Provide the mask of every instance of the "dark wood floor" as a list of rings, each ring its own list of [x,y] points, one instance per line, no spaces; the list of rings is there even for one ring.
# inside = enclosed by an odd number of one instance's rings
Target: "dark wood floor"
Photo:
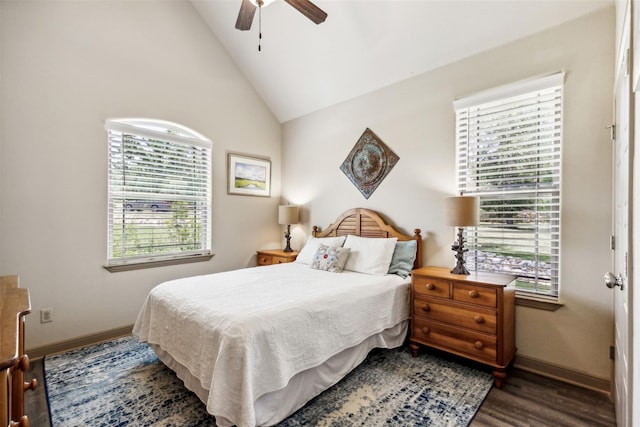
[[[43,359],[30,360],[29,370],[25,376],[25,380],[29,381],[34,377],[38,383],[37,389],[33,391],[29,391],[25,393],[25,411],[28,416],[30,427],[51,427],[45,388],[43,369]]]
[[[565,383],[528,372],[517,369],[511,369],[505,385],[501,390],[493,387],[470,425],[472,427],[522,427],[526,426],[537,427],[547,426],[551,427],[570,426],[616,426],[614,407],[608,395]]]
[[[551,427],[572,426],[586,427],[591,426],[616,426],[614,408],[606,395],[513,368],[503,389],[492,388],[470,426],[475,427],[518,427],[522,426],[539,427],[547,426]],[[50,424],[43,375],[43,360],[36,360],[31,362],[28,378],[36,378],[39,384],[38,389],[25,395],[25,408],[30,420],[30,427],[49,427]]]

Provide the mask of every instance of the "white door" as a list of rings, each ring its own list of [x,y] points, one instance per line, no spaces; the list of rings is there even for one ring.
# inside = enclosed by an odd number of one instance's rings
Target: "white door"
[[[633,152],[633,100],[631,88],[629,40],[630,40],[630,19],[626,18],[618,57],[616,71],[615,111],[614,172],[613,181],[614,227],[615,245],[613,265],[614,270],[613,275],[609,276],[607,285],[613,289],[615,332],[615,360],[614,364],[615,402],[617,425],[623,427],[632,426],[632,385],[629,375],[632,371],[632,340],[631,329],[632,313],[629,295],[630,288],[633,284],[630,251],[632,247],[632,234],[629,226],[633,211],[630,180],[633,176],[632,160]]]

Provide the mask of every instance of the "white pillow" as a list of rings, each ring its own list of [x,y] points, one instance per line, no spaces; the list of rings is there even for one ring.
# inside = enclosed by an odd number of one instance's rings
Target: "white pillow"
[[[305,264],[310,264],[313,262],[313,258],[320,246],[321,245],[337,247],[342,247],[347,236],[332,237],[320,238],[316,238],[310,235],[306,243],[298,255],[295,262]]]
[[[397,240],[397,238],[365,238],[353,235],[348,235],[343,247],[350,247],[350,254],[343,269],[368,274],[377,275],[384,275],[388,273],[389,268]]]

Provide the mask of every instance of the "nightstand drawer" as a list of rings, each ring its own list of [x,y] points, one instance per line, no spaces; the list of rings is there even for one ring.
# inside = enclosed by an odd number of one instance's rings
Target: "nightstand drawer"
[[[497,307],[497,292],[495,288],[491,288],[454,282],[453,287],[453,300],[490,307]]]
[[[272,256],[266,255],[258,255],[257,259],[257,263],[259,266],[268,265],[272,264]]]
[[[257,266],[265,266],[274,264],[278,264],[294,262],[299,252],[295,251],[289,252],[284,252],[283,250],[276,249],[272,250],[257,250]]]
[[[493,310],[474,309],[431,299],[416,297],[418,298],[414,298],[413,311],[414,316],[422,317],[430,320],[434,320],[490,334],[496,334],[497,330],[497,314]]]
[[[460,329],[446,325],[419,318],[414,318],[414,323],[412,326],[412,338],[416,341],[477,360],[482,360],[495,363],[497,359],[497,342],[495,336],[488,335]]]
[[[414,293],[428,296],[444,298],[450,298],[450,282],[446,280],[436,279],[428,277],[413,276],[413,289]]]

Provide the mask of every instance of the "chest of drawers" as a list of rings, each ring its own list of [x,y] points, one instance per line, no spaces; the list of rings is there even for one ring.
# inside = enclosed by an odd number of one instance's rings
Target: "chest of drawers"
[[[24,350],[25,326],[25,317],[31,310],[30,298],[28,289],[18,288],[19,280],[18,276],[0,276],[0,426],[29,426],[29,421],[24,408],[24,393],[28,390],[34,390],[38,382],[34,379],[29,382],[24,382],[24,378],[29,366],[29,359]]]
[[[494,367],[493,373],[497,387],[501,387],[506,376],[506,369],[515,356],[515,277],[510,275],[483,273],[472,273],[468,275],[451,274],[448,268],[434,267],[426,267],[412,271],[412,319],[410,345],[413,355],[417,356],[420,345],[425,345],[452,353]]]

